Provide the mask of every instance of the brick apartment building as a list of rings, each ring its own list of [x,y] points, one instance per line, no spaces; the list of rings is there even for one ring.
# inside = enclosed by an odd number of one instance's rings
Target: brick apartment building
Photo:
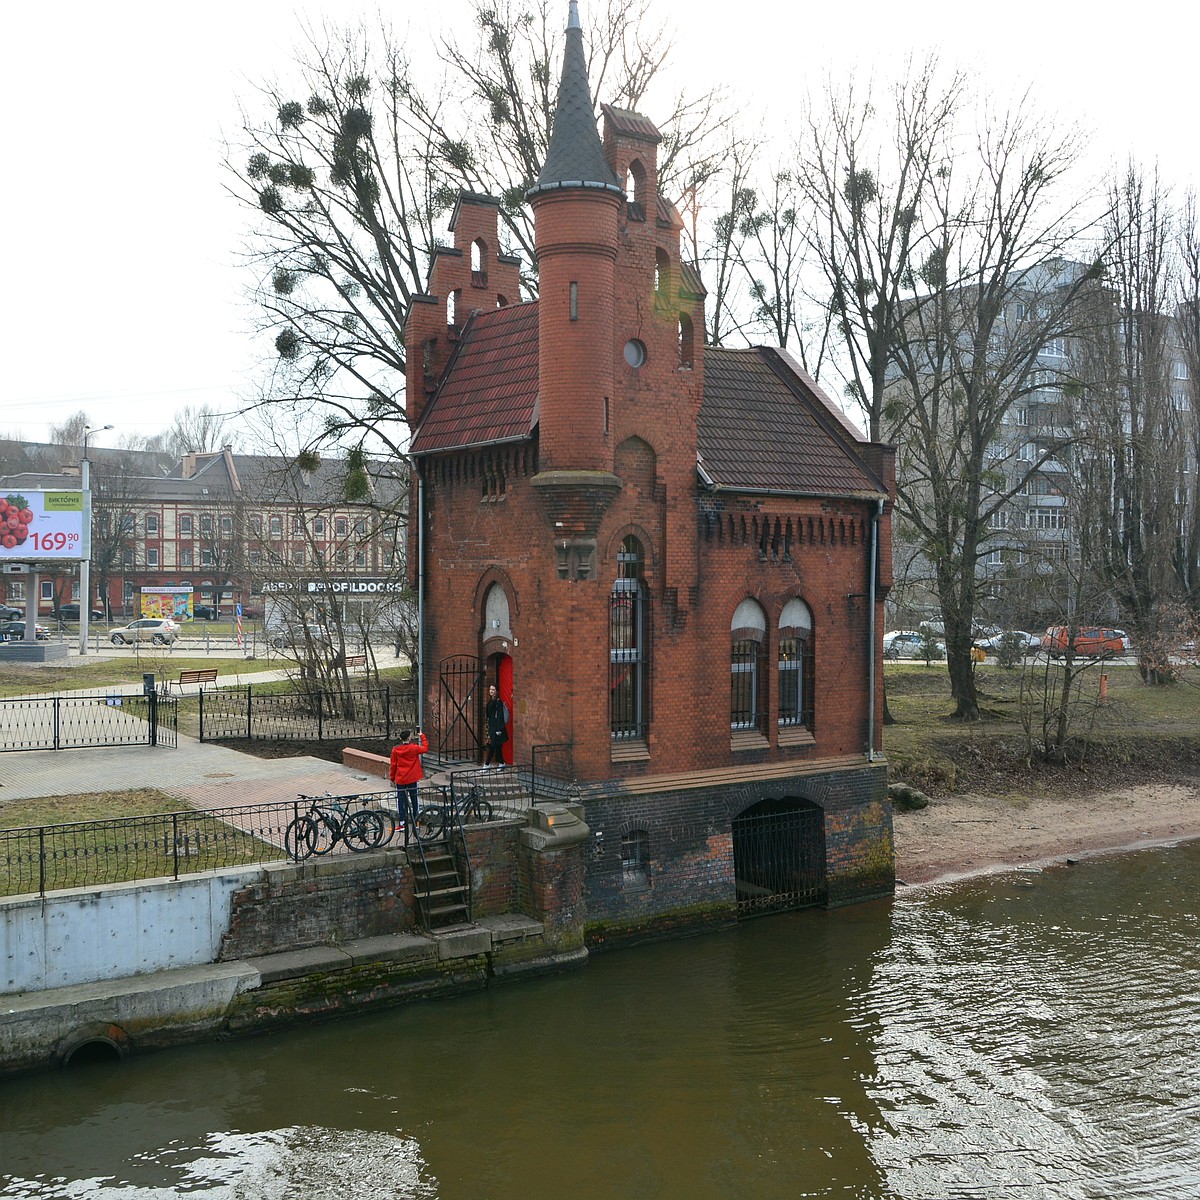
[[[539,259],[540,299],[517,305],[517,262],[498,254],[497,204],[464,193],[452,218],[454,246],[434,255],[427,294],[413,302],[405,332],[410,371],[407,397],[416,492],[410,516],[410,582],[424,594],[424,702],[445,753],[471,754],[479,741],[484,687],[497,683],[513,718],[505,756],[519,762],[564,753],[583,792],[592,843],[585,894],[591,943],[732,918],[736,911],[852,900],[889,893],[894,885],[891,825],[880,736],[882,602],[890,583],[893,450],[864,440],[787,353],[766,347],[730,351],[703,346],[704,288],[696,272],[680,258],[681,219],[657,187],[658,131],[639,114],[606,107],[602,140],[591,107],[578,14],[573,3],[554,129],[544,169],[530,193]]]
[[[230,617],[239,603],[247,616],[261,616],[266,606],[264,591],[276,594],[303,591],[312,580],[384,581],[402,576],[405,529],[398,517],[407,484],[406,471],[391,464],[368,463],[368,495],[353,503],[344,498],[345,459],[298,460],[236,453],[230,447],[170,459],[154,452],[90,449],[93,506],[92,603],[117,619],[138,616],[144,589],[191,589],[196,610]],[[27,445],[1,457],[14,470],[0,479],[5,489],[47,489],[79,487],[79,468],[64,447]],[[61,604],[78,600],[76,564],[67,564],[40,577],[39,616],[50,617]],[[5,601],[26,606],[25,583],[19,576],[0,579]]]

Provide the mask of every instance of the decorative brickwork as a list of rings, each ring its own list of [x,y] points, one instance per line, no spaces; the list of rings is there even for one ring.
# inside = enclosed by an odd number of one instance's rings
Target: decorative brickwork
[[[588,927],[685,920],[721,923],[734,913],[731,820],[764,797],[793,795],[820,805],[824,814],[830,903],[885,892],[892,886],[890,821],[884,796],[880,725],[882,604],[891,580],[890,502],[894,489],[894,451],[866,441],[783,350],[705,348],[703,286],[680,252],[681,219],[658,189],[658,131],[639,114],[606,107],[601,166],[592,156],[587,180],[543,172],[531,194],[539,259],[539,300],[460,328],[434,328],[427,305],[409,320],[408,361],[419,362],[424,339],[452,343],[412,444],[422,504],[413,503],[410,543],[423,559],[426,712],[438,712],[438,664],[457,656],[482,660],[489,682],[511,672],[512,760],[529,762],[537,746],[569,744],[573,776],[589,785],[587,819],[601,836],[586,856]],[[643,887],[613,866],[624,827],[643,817],[652,850]],[[526,913],[571,903],[569,883],[542,876],[523,864],[519,898]],[[482,609],[489,583],[503,580],[511,627],[494,637]],[[456,213],[460,229],[476,229],[495,213],[482,198],[464,196]],[[696,787],[696,772],[747,776],[736,788]],[[638,543],[639,577],[630,581],[618,559],[628,538]],[[741,604],[750,604],[764,628],[732,628]],[[587,88],[567,70],[562,84],[577,99]],[[790,774],[808,781],[807,790],[777,791]],[[812,623],[798,631],[783,615],[798,610]],[[448,254],[437,259],[433,273],[455,270]]]

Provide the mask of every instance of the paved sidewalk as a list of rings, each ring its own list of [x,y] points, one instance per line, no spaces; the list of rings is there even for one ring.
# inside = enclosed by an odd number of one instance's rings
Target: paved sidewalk
[[[18,751],[0,754],[0,806],[17,799],[153,787],[202,809],[294,799],[298,793],[315,794],[389,790],[390,781],[313,757],[265,759],[179,734],[179,747],[129,747]]]

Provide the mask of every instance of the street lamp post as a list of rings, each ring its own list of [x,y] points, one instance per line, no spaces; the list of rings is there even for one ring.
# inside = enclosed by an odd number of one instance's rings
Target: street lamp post
[[[80,628],[79,651],[81,655],[87,655],[87,643],[91,604],[90,589],[90,566],[92,531],[92,512],[90,482],[90,466],[88,458],[88,438],[91,433],[111,430],[115,426],[108,424],[103,426],[85,428],[83,432],[83,451],[81,465],[81,482],[83,498],[83,520],[80,574],[81,595],[80,602]]]

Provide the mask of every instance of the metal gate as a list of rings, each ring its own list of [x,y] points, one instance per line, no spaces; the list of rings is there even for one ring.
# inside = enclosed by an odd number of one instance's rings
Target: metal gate
[[[441,661],[439,668],[437,748],[438,760],[444,762],[478,762],[483,741],[481,730],[485,673],[481,660],[472,656],[454,656]]]
[[[111,692],[103,694],[6,698],[0,708],[0,751],[136,746],[177,746],[178,707],[175,699],[164,699],[156,694]]]
[[[737,909],[739,916],[744,917],[824,903],[826,896],[826,865],[823,810],[812,802],[795,797],[762,800],[735,818],[732,827]]]

